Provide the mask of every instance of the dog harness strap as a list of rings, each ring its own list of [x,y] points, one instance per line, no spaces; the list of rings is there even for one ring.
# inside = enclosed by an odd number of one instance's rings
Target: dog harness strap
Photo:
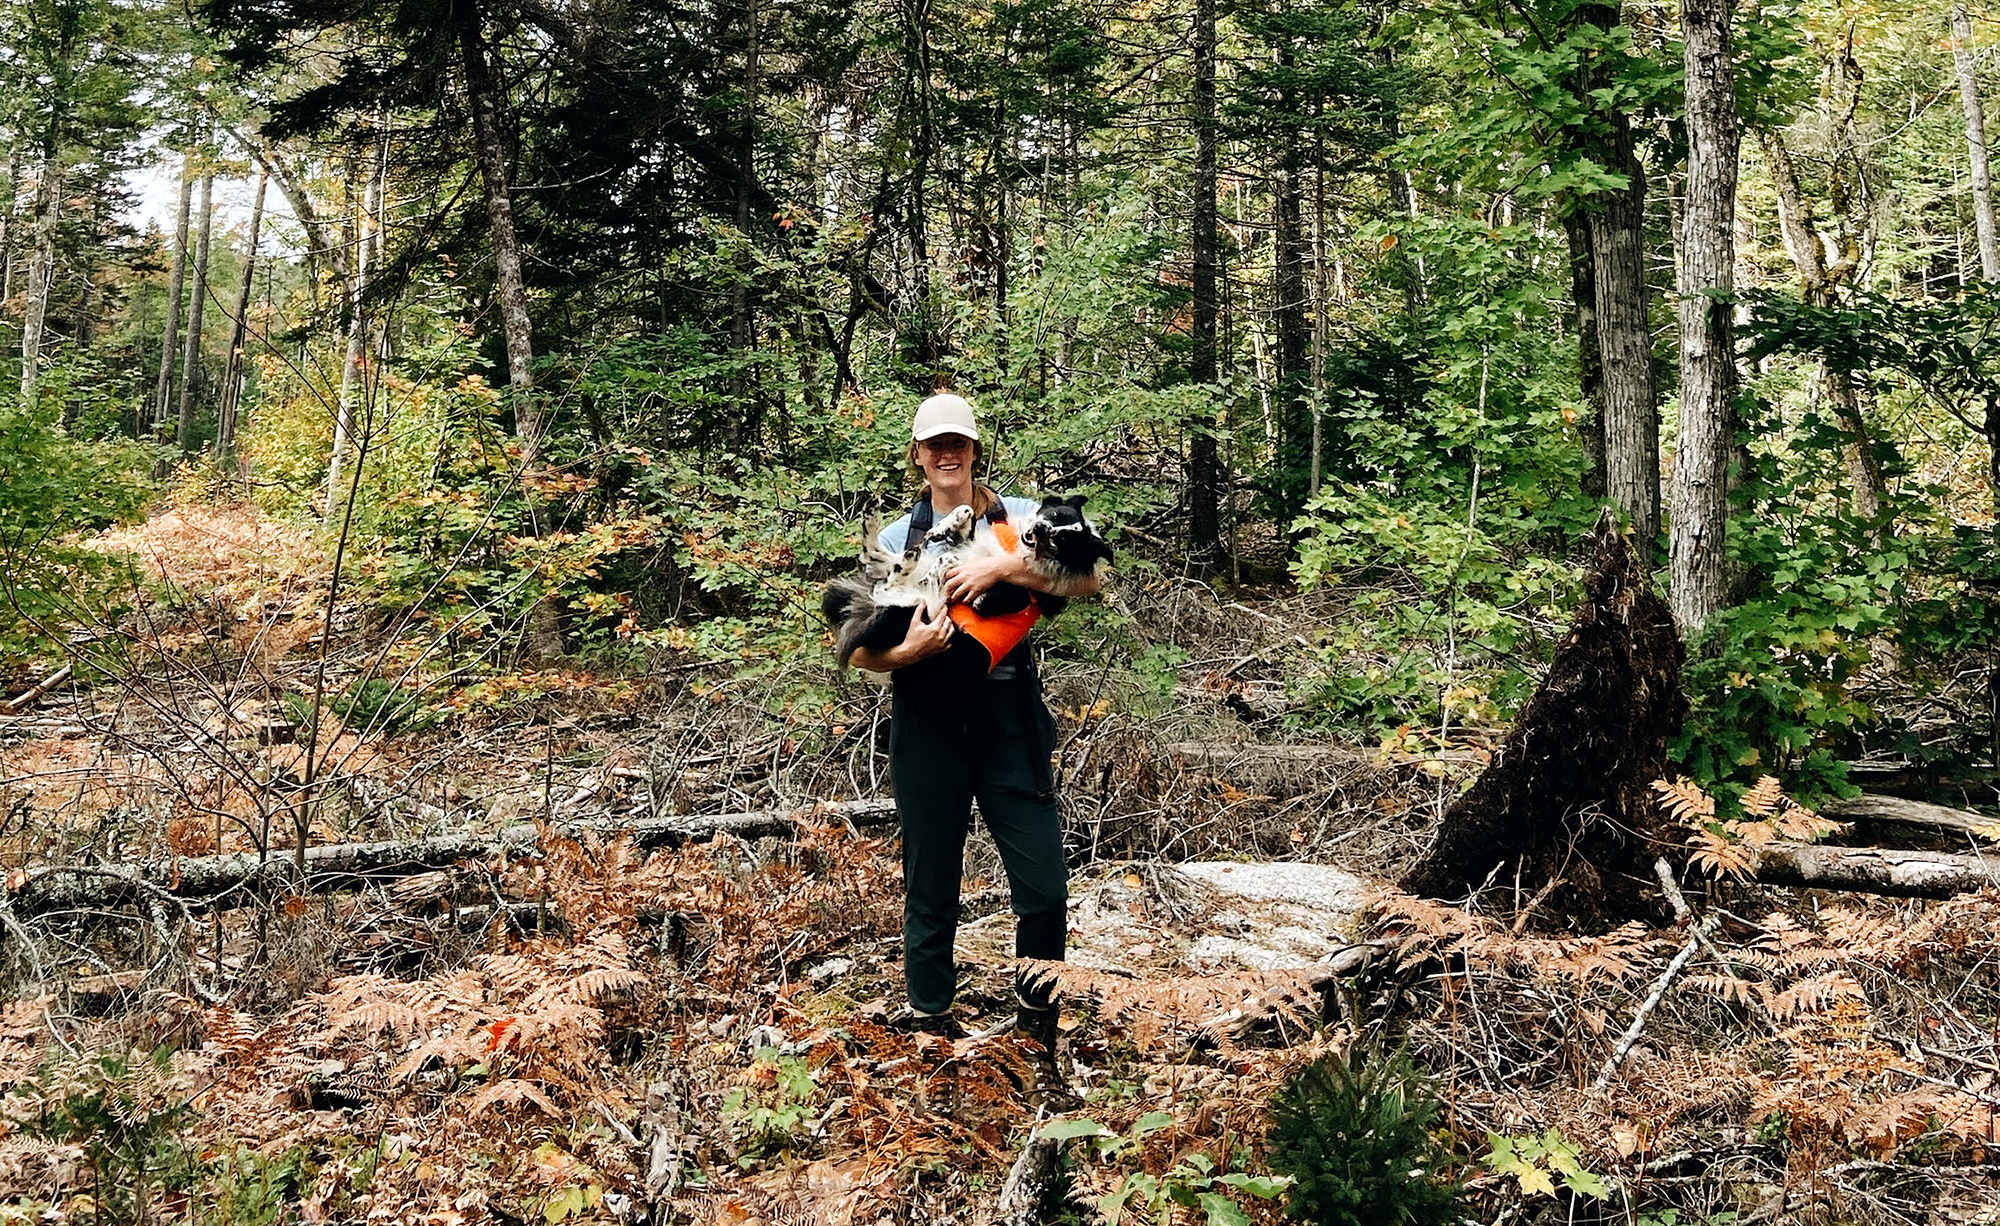
[[[1040,616],[1039,603],[1032,598],[1023,609],[1005,615],[981,616],[969,604],[959,603],[948,606],[947,614],[958,628],[979,643],[988,656],[989,673],[1024,640]],[[1010,524],[1004,500],[996,497],[985,517],[1001,547],[1010,554],[1019,550],[1019,535]],[[936,515],[930,499],[926,497],[917,501],[911,508],[907,539],[915,540],[934,526]]]

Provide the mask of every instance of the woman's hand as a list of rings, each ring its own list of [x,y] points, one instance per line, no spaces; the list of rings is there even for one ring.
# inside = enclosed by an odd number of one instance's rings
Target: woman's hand
[[[942,610],[931,616],[923,605],[918,605],[913,611],[904,639],[896,646],[878,651],[864,647],[855,650],[849,660],[853,666],[867,671],[880,673],[893,672],[944,650],[948,647],[956,628]]]
[[[941,590],[946,604],[973,601],[1002,582],[1020,583],[1030,569],[1021,554],[1002,553],[963,561],[948,571]]]
[[[919,604],[913,612],[904,640],[895,651],[907,657],[901,664],[913,663],[942,651],[948,647],[956,628],[941,607],[933,614],[926,606]]]

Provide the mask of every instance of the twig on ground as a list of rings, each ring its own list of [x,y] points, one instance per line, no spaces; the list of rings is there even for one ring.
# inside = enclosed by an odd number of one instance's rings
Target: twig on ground
[[[1694,931],[1668,966],[1655,982],[1647,998],[1643,1001],[1617,1046],[1603,1065],[1592,1085],[1593,1092],[1602,1091],[1636,1044],[1648,1019],[1664,998],[1674,981],[1699,948],[1706,944],[1707,933],[1720,923],[1720,915],[1712,913],[1699,922]]]

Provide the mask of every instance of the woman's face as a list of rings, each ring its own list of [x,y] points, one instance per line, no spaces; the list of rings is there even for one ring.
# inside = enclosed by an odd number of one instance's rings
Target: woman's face
[[[927,481],[935,485],[954,487],[970,480],[970,473],[976,457],[973,441],[961,435],[944,434],[917,443],[918,463]]]

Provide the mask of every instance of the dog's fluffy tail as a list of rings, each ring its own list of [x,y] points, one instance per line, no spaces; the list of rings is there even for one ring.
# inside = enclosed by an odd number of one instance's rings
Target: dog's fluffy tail
[[[852,654],[860,645],[864,635],[875,620],[876,608],[872,593],[872,583],[858,575],[837,578],[828,584],[822,595],[822,612],[835,630],[835,656],[839,667],[846,668]]]

